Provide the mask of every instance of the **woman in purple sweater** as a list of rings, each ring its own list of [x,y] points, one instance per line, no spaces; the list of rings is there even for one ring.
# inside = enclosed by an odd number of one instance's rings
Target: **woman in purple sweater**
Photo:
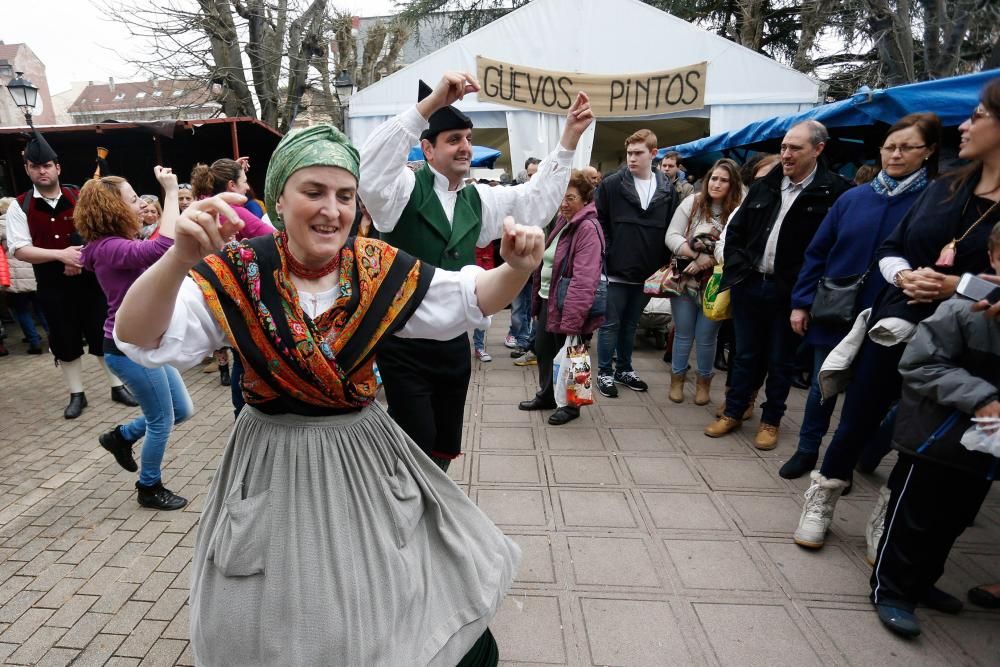
[[[114,343],[113,332],[116,314],[131,284],[172,246],[176,220],[179,215],[177,178],[169,169],[155,166],[156,177],[165,190],[165,202],[157,239],[138,240],[137,235],[141,226],[140,214],[145,205],[125,179],[111,176],[89,181],[82,189],[74,213],[75,226],[86,242],[82,255],[84,268],[95,273],[108,301],[108,315],[104,325],[104,350],[106,362],[113,372],[124,381],[139,402],[143,414],[127,424],[120,425],[98,437],[101,444],[126,471],[140,473],[136,484],[138,504],[160,510],[175,510],[186,506],[187,500],[164,487],[161,480],[161,464],[167,442],[173,426],[187,419],[193,412],[191,400],[179,372],[171,366],[144,368],[124,356]],[[134,443],[145,436],[139,470],[132,452]]]

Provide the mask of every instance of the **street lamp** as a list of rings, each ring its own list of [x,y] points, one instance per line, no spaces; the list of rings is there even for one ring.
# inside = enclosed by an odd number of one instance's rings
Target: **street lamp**
[[[35,108],[37,102],[38,88],[22,77],[23,72],[15,72],[16,77],[7,84],[7,88],[16,105],[21,109],[29,126],[33,128],[31,110]]]
[[[349,97],[353,93],[354,83],[350,75],[346,69],[342,69],[340,73],[334,82],[334,87],[339,98],[342,99]]]

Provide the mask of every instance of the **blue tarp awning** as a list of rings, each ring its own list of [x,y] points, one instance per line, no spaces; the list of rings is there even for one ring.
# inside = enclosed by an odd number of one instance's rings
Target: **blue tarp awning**
[[[496,160],[502,156],[502,152],[492,148],[480,146],[473,146],[473,155],[471,163],[471,167],[480,168],[488,168],[492,169]],[[411,148],[408,157],[408,161],[413,162],[422,161],[425,159],[420,144]]]
[[[776,117],[754,122],[738,130],[722,133],[687,143],[663,149],[659,152],[660,157],[669,150],[677,150],[684,158],[736,148],[781,138],[793,125],[806,120],[815,119],[829,128],[869,126],[879,122],[891,125],[904,115],[916,112],[932,112],[938,115],[946,128],[960,125],[971,113],[977,102],[980,91],[989,81],[1000,76],[1000,68],[978,73],[875,90],[863,88],[848,99],[815,107],[789,116]]]

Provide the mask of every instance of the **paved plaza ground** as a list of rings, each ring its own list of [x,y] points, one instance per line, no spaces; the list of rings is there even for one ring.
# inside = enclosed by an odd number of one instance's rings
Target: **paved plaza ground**
[[[760,453],[751,446],[756,420],[736,434],[713,441],[700,433],[715,409],[683,404],[667,402],[668,368],[650,345],[637,349],[635,368],[652,386],[647,395],[624,390],[619,400],[602,399],[569,426],[549,427],[544,413],[523,413],[515,406],[534,392],[536,370],[513,367],[502,341],[508,319],[506,313],[496,317],[488,342],[495,361],[475,366],[467,409],[464,454],[452,468],[454,480],[523,548],[524,558],[513,589],[492,626],[505,665],[1000,665],[1000,614],[970,609],[955,617],[920,610],[925,634],[911,643],[895,638],[880,626],[867,599],[870,570],[864,559],[864,523],[894,455],[872,476],[857,475],[853,493],[840,503],[830,541],[821,552],[807,552],[791,542],[806,481],[783,481],[776,472],[793,450],[806,395],[794,389],[778,449]],[[184,512],[152,512],[136,505],[133,481],[97,443],[98,435],[136,413],[111,402],[95,362],[85,361],[89,408],[74,422],[61,418],[67,396],[50,356],[30,357],[15,343],[10,357],[0,358],[0,663],[22,665],[190,665],[187,595],[198,514],[233,421],[228,391],[198,368],[184,374],[196,407],[195,417],[175,430],[163,464],[166,485],[193,500]],[[961,597],[972,584],[1000,580],[1000,490],[995,487],[978,519],[955,548],[940,586]],[[724,383],[717,377],[713,400],[720,400]]]

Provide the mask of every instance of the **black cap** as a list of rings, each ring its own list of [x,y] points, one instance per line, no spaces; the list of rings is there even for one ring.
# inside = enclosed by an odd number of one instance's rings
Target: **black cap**
[[[452,106],[446,106],[436,111],[429,117],[429,128],[423,131],[420,138],[431,140],[443,131],[458,129],[472,129],[473,125],[472,120],[465,114]],[[432,90],[424,81],[420,80],[418,90],[418,101],[422,100],[431,94]]]
[[[28,143],[24,151],[23,156],[25,161],[29,161],[37,165],[44,164],[51,161],[58,163],[59,159],[56,153],[41,134],[37,130],[33,130],[34,136]]]

